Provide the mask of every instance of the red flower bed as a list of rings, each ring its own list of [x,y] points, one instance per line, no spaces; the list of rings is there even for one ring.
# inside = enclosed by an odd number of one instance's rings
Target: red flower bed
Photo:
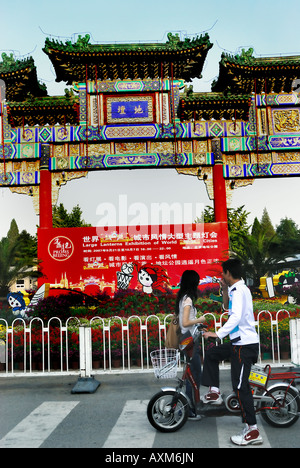
[[[8,333],[8,346],[11,351],[13,336],[13,345],[14,361],[24,362],[24,353],[26,353],[26,361],[29,362],[29,356],[33,361],[42,359],[44,353],[45,368],[50,367],[53,361],[62,359],[65,363],[67,353],[69,360],[79,360],[79,332],[76,319],[68,323],[67,338],[65,331],[61,332],[60,327],[60,321],[54,320],[49,324],[50,317],[56,316],[62,320],[62,326],[66,319],[72,315],[78,318],[85,318],[89,320],[97,316],[102,318],[98,321],[94,319],[91,323],[92,331],[92,350],[93,358],[100,360],[108,359],[110,350],[112,359],[129,356],[138,359],[141,355],[145,357],[148,353],[164,344],[164,336],[159,326],[165,315],[174,314],[176,297],[174,294],[165,294],[157,297],[139,292],[129,292],[118,293],[114,298],[108,296],[100,298],[98,307],[88,307],[81,305],[68,304],[68,314],[64,308],[68,302],[59,298],[53,298],[49,301],[45,300],[38,304],[35,310],[34,316],[41,318],[45,326],[49,326],[49,332],[44,333],[44,342],[42,338],[41,322],[37,319],[31,327],[31,348],[29,342],[30,334],[26,332],[26,342],[23,327],[15,327],[12,334]],[[277,313],[280,326],[280,334],[282,341],[287,340],[287,333],[289,326],[289,318],[295,318],[300,316],[300,309],[296,306],[286,307],[274,301],[254,301],[255,320],[259,317],[262,342],[268,343],[271,331],[270,320],[276,320]],[[198,300],[196,306],[199,313],[207,314],[209,329],[214,330],[215,321],[219,322],[223,311],[219,302],[204,298]],[[106,331],[104,338],[103,323],[104,318],[110,325],[110,332]],[[141,330],[141,325],[145,325],[147,320],[147,330]],[[122,319],[126,326],[122,333]],[[289,309],[289,315],[285,312],[277,311]],[[222,323],[226,321],[227,317],[223,316]],[[158,320],[157,314],[163,314]],[[60,316],[60,308],[64,309]],[[47,361],[50,353],[50,363]],[[264,310],[269,312],[260,313]]]

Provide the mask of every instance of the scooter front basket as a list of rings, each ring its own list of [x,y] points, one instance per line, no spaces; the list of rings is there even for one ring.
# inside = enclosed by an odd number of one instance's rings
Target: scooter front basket
[[[165,349],[156,350],[151,352],[150,355],[155,376],[159,379],[163,378],[167,379],[176,378],[177,374],[180,355],[179,351],[176,349],[169,349],[165,348]]]

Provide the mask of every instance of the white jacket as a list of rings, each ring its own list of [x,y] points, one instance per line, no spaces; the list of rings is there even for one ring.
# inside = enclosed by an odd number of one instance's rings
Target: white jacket
[[[259,341],[258,335],[255,328],[255,321],[253,311],[253,303],[251,293],[249,289],[245,284],[243,280],[240,280],[228,288],[229,300],[229,317],[227,322],[217,332],[218,337],[221,339],[229,335],[231,342],[235,345],[245,345],[258,343]]]

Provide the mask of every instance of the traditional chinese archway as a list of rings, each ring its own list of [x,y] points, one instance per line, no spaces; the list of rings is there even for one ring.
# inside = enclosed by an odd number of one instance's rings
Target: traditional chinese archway
[[[89,171],[117,168],[171,167],[181,173],[195,176],[204,181],[210,198],[214,200],[215,222],[220,223],[222,234],[228,245],[227,210],[232,191],[240,186],[253,183],[255,178],[266,177],[299,176],[300,172],[299,140],[300,124],[298,91],[292,89],[300,67],[299,57],[271,58],[255,58],[251,49],[234,56],[222,54],[219,76],[210,93],[194,93],[192,87],[185,86],[194,78],[199,78],[211,44],[208,35],[182,39],[177,35],[169,34],[166,43],[144,44],[116,44],[108,45],[90,44],[90,36],[78,37],[77,41],[64,43],[47,39],[44,49],[55,69],[58,80],[74,87],[63,96],[49,97],[44,86],[38,83],[33,59],[19,61],[4,54],[0,63],[1,95],[1,116],[0,187],[9,187],[12,191],[32,196],[36,212],[40,215],[40,232],[52,228],[52,207],[56,203],[60,186],[75,178],[86,176]]]

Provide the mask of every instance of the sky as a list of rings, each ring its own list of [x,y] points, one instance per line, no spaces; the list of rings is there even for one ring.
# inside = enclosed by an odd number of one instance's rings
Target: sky
[[[39,80],[46,84],[49,95],[63,95],[66,83],[56,83],[54,70],[50,61],[42,50],[47,36],[64,41],[69,40],[76,41],[78,34],[91,34],[91,43],[138,42],[166,42],[168,32],[179,33],[182,39],[187,36],[193,37],[207,32],[213,45],[207,56],[201,79],[193,81],[194,91],[210,91],[212,82],[218,75],[221,52],[235,54],[252,47],[256,56],[300,55],[299,26],[299,1],[257,0],[205,2],[201,0],[191,0],[187,3],[177,0],[152,1],[134,0],[108,2],[91,0],[87,3],[76,0],[54,0],[50,2],[11,0],[0,5],[1,26],[0,31],[0,53],[13,54],[18,59],[30,56],[34,57]],[[173,169],[140,169],[91,172],[87,178],[71,181],[60,189],[58,203],[63,203],[69,212],[77,204],[82,208],[84,220],[96,227],[103,219],[105,206],[109,205],[115,207],[117,221],[125,199],[128,207],[128,221],[132,222],[141,203],[145,206],[151,223],[151,209],[155,203],[179,204],[183,207],[192,206],[193,215],[198,215],[197,209],[201,206],[212,205],[212,201],[208,198],[204,182],[195,177],[179,174]],[[300,211],[297,206],[300,195],[299,177],[278,179],[256,180],[253,185],[234,190],[231,207],[236,208],[243,205],[249,214],[247,222],[252,223],[256,216],[260,220],[265,207],[275,228],[284,217],[292,218],[300,229]],[[40,218],[35,214],[31,198],[24,195],[14,194],[7,188],[0,188],[0,239],[6,235],[12,219],[16,220],[20,231],[25,229],[33,235]]]

